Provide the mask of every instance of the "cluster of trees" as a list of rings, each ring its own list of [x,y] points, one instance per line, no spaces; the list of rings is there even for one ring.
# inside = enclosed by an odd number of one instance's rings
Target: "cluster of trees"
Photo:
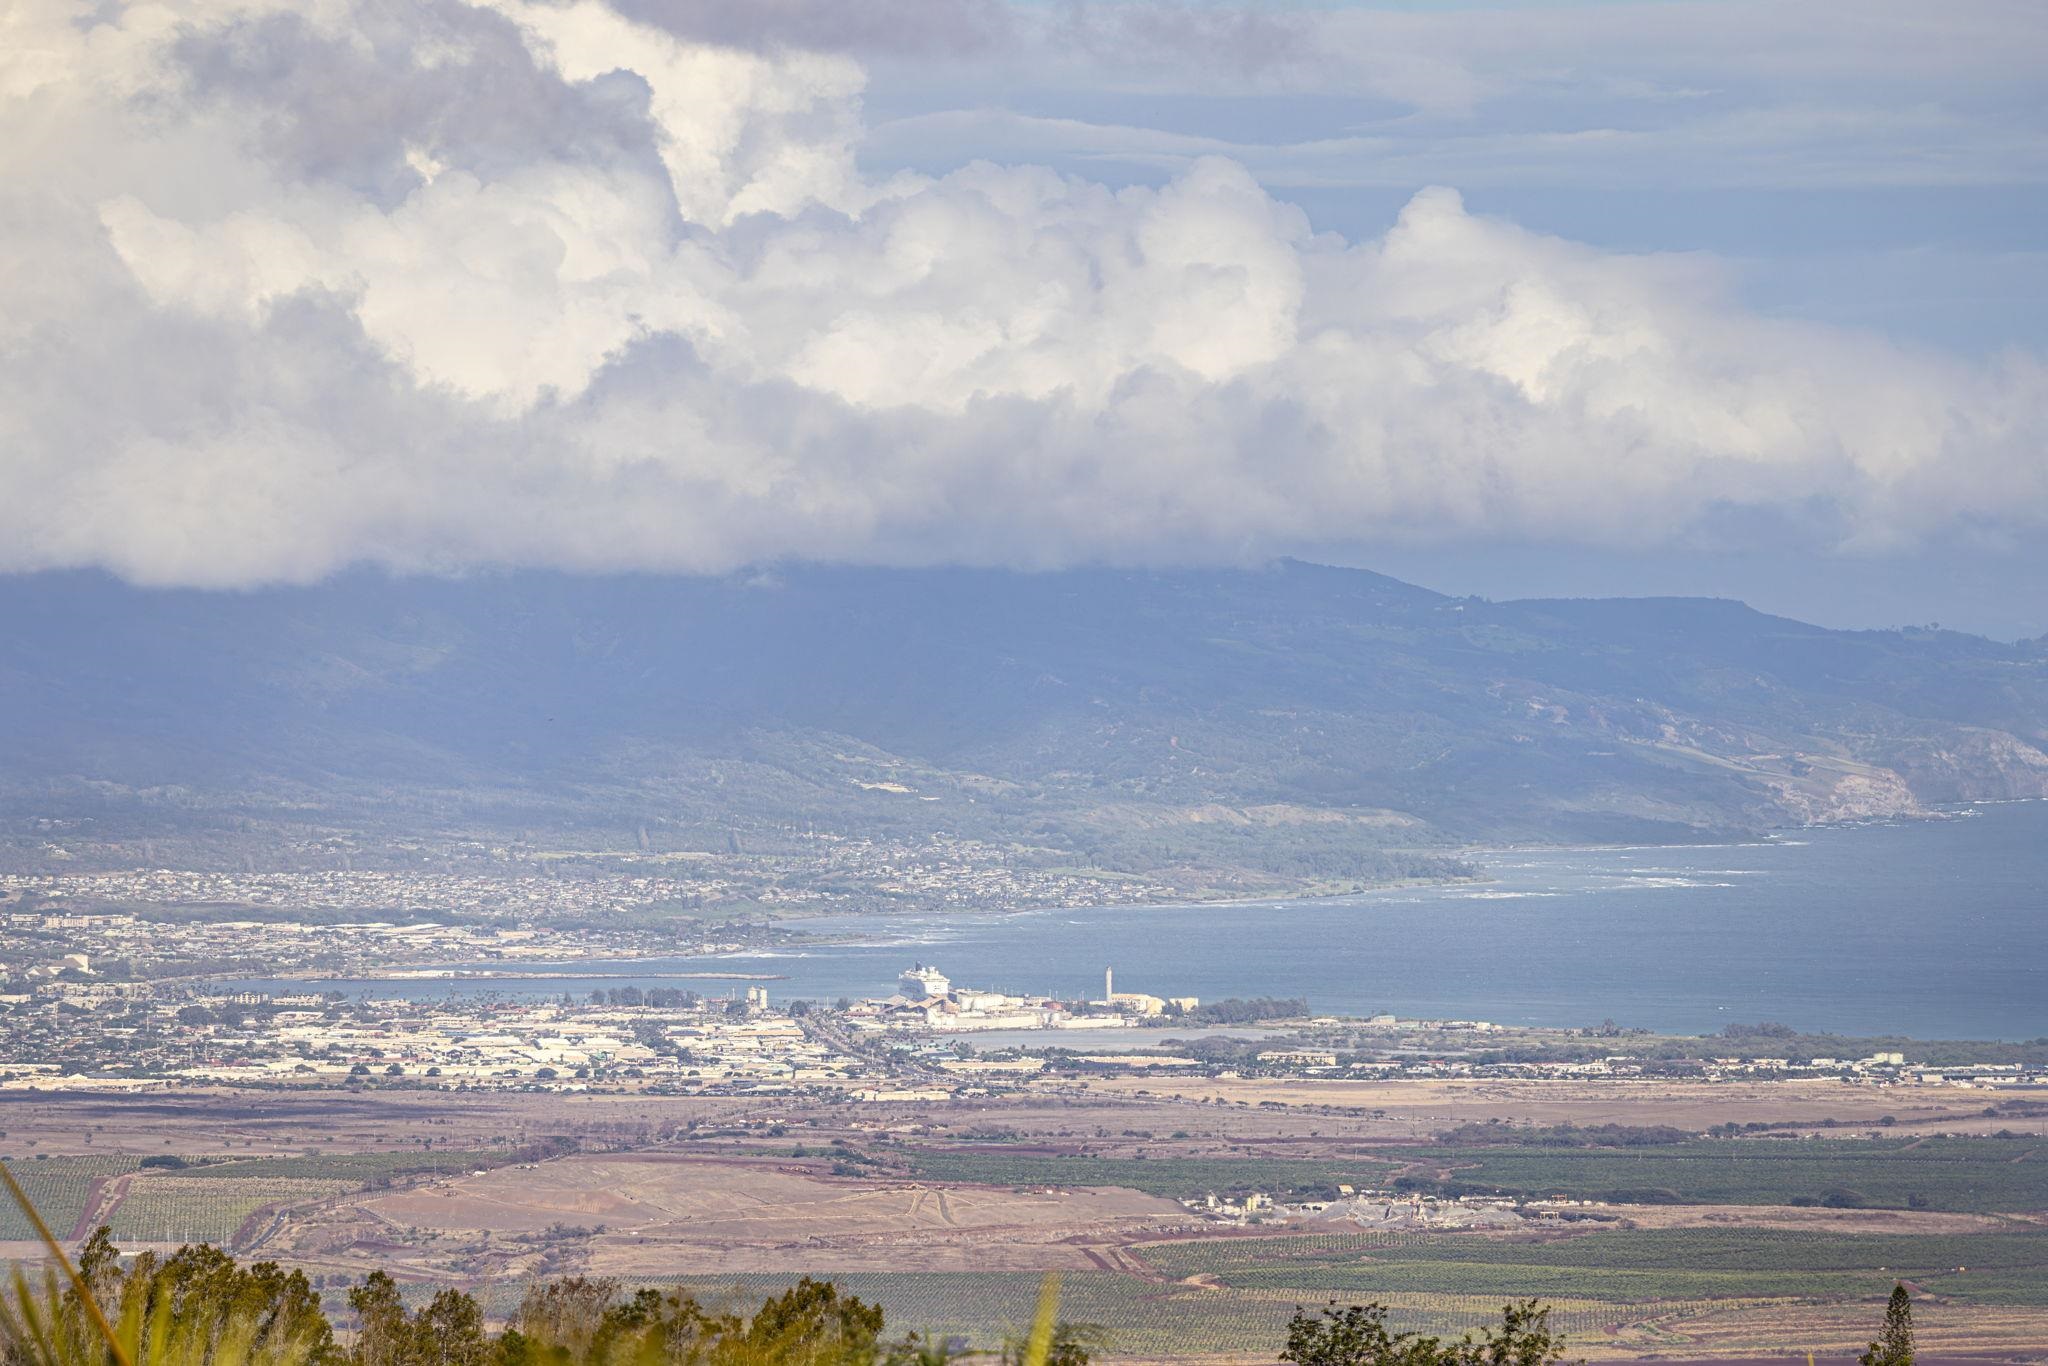
[[[1202,1005],[1191,1011],[1180,1011],[1169,1008],[1169,1014],[1178,1023],[1206,1025],[1232,1025],[1279,1019],[1300,1019],[1309,1016],[1309,1005],[1305,998],[1279,998],[1262,997],[1249,999],[1231,998]]]
[[[1296,1366],[1550,1366],[1564,1359],[1563,1338],[1549,1327],[1549,1309],[1532,1300],[1506,1305],[1501,1327],[1447,1342],[1437,1337],[1388,1330],[1388,1308],[1376,1303],[1341,1306],[1334,1301],[1315,1313],[1297,1309],[1290,1322],[1286,1345],[1279,1358]]]
[[[348,1295],[360,1325],[352,1346],[335,1366],[580,1366],[655,1366],[683,1362],[738,1366],[763,1361],[807,1366],[916,1361],[922,1343],[884,1343],[882,1309],[841,1293],[835,1285],[806,1278],[750,1315],[710,1311],[685,1292],[644,1289],[624,1298],[616,1281],[578,1277],[533,1286],[502,1333],[488,1333],[477,1301],[461,1291],[445,1289],[420,1308],[408,1312],[392,1279],[379,1271]]]
[[[691,990],[661,987],[643,988],[630,985],[624,987],[592,990],[589,995],[590,1004],[632,1007],[642,1006],[667,1009],[695,1009],[700,1003],[701,999],[698,993]]]

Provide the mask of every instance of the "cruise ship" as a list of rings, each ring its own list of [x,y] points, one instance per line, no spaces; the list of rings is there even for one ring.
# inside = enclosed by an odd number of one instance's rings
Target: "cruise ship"
[[[899,979],[899,988],[902,995],[913,1000],[935,1000],[945,998],[951,991],[951,982],[935,968],[918,964],[903,973]]]

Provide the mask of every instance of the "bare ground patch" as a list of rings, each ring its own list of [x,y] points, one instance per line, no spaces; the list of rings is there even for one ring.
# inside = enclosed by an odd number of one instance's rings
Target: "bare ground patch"
[[[282,1242],[301,1253],[346,1259],[363,1248],[400,1244],[426,1262],[454,1255],[476,1262],[525,1264],[543,1251],[573,1257],[576,1268],[602,1274],[653,1276],[721,1271],[807,1269],[1030,1270],[1093,1266],[1089,1247],[1112,1246],[1186,1223],[1188,1216],[1173,1202],[1122,1189],[1079,1189],[1037,1192],[873,1178],[839,1179],[803,1166],[668,1153],[565,1158],[529,1168],[514,1167],[346,1200],[283,1234]]]

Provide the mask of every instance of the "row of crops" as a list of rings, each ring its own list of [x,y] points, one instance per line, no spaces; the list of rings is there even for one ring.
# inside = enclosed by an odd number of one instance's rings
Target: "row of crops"
[[[137,1169],[137,1160],[131,1156],[101,1157],[52,1157],[36,1160],[7,1160],[6,1165],[54,1233],[61,1238],[68,1238],[84,1212],[96,1182]],[[8,1200],[0,1197],[0,1241],[25,1241],[37,1236],[25,1215]]]
[[[380,1179],[419,1174],[455,1174],[508,1161],[509,1154],[500,1150],[472,1151],[407,1151],[249,1158],[197,1163],[165,1174],[176,1178],[209,1180],[263,1178],[294,1180],[341,1180],[362,1184]]]
[[[382,1181],[422,1174],[464,1172],[507,1160],[503,1152],[414,1152],[254,1158],[193,1163],[180,1168],[142,1168],[136,1156],[56,1156],[31,1160],[9,1160],[6,1164],[57,1237],[70,1239],[86,1211],[98,1182],[129,1175],[129,1189],[105,1216],[118,1242],[226,1242],[249,1216],[266,1205],[310,1199]],[[0,1200],[0,1241],[26,1241],[36,1236],[25,1215],[9,1201]]]
[[[135,1177],[108,1220],[116,1244],[209,1242],[227,1246],[250,1217],[269,1207],[314,1200],[356,1189],[356,1183],[345,1181],[264,1177],[232,1178],[201,1181],[161,1176]]]
[[[1981,1212],[2022,1212],[2048,1208],[2048,1142],[2036,1137],[1953,1137],[1903,1141],[1748,1139],[1708,1140],[1642,1149],[1459,1148],[1419,1150],[1418,1159],[1453,1171],[1454,1180],[1526,1194],[1555,1193],[1595,1198],[1616,1193],[1652,1193],[1692,1203],[1777,1204],[1826,1200],[1880,1207]]]

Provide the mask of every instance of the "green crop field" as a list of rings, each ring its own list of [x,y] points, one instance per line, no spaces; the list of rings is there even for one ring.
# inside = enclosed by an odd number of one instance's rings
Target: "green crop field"
[[[504,1151],[387,1152],[291,1157],[256,1158],[206,1162],[164,1174],[173,1179],[204,1180],[262,1178],[297,1180],[342,1181],[365,1185],[376,1180],[423,1173],[460,1173],[501,1164],[511,1156]]]
[[[1493,1296],[1576,1295],[1621,1302],[1784,1297],[1856,1298],[1883,1294],[1898,1278],[1910,1279],[1944,1296],[1986,1303],[2048,1306],[2048,1230],[2020,1226],[2011,1231],[1976,1234],[1853,1236],[1760,1229],[1611,1230],[1558,1239],[1499,1238],[1465,1234],[1321,1235],[1160,1243],[1141,1249],[1145,1260],[1169,1277],[1203,1275],[1232,1287],[1374,1297],[1393,1291],[1433,1291]]]
[[[1830,1200],[1878,1207],[1980,1212],[2018,1212],[2048,1209],[2048,1141],[2037,1137],[1973,1138],[1909,1140],[1835,1140],[1749,1139],[1709,1140],[1641,1149],[1437,1148],[1415,1150],[1413,1161],[1447,1171],[1450,1179],[1524,1196],[1551,1195],[1590,1198],[1668,1194],[1689,1203],[1776,1204]]]
[[[84,1210],[95,1180],[135,1170],[138,1159],[121,1156],[101,1157],[53,1157],[41,1160],[12,1160],[6,1163],[55,1235],[67,1240]],[[30,1240],[36,1236],[29,1222],[0,1189],[0,1241]]]
[[[306,1198],[421,1173],[462,1172],[503,1163],[509,1155],[501,1151],[373,1153],[199,1161],[182,1168],[144,1169],[109,1219],[117,1240],[155,1241],[226,1240],[252,1211],[276,1200]],[[139,1159],[131,1156],[69,1157],[10,1161],[8,1165],[58,1237],[69,1239],[97,1180],[139,1171]],[[23,1215],[8,1201],[0,1201],[0,1241],[29,1239],[35,1235]]]
[[[1023,1186],[1123,1186],[1173,1198],[1252,1190],[1280,1195],[1344,1185],[1382,1186],[1396,1173],[1486,1188],[1517,1196],[1726,1204],[1825,1203],[1967,1212],[2048,1211],[2048,1139],[1987,1137],[1904,1140],[1728,1139],[1624,1150],[1520,1147],[1390,1147],[1364,1157],[1336,1160],[1053,1156],[1002,1149],[921,1149],[907,1154],[916,1175],[926,1179]]]
[[[229,1244],[246,1220],[267,1206],[311,1200],[357,1188],[356,1181],[257,1177],[192,1180],[180,1175],[138,1175],[108,1219],[116,1244],[139,1242]]]
[[[1120,1186],[1168,1197],[1197,1197],[1209,1192],[1258,1191],[1277,1194],[1349,1184],[1363,1187],[1385,1182],[1394,1164],[1373,1158],[1334,1161],[1182,1158],[1136,1159],[1024,1154],[997,1150],[919,1150],[909,1155],[917,1176],[927,1179],[1018,1186]]]

